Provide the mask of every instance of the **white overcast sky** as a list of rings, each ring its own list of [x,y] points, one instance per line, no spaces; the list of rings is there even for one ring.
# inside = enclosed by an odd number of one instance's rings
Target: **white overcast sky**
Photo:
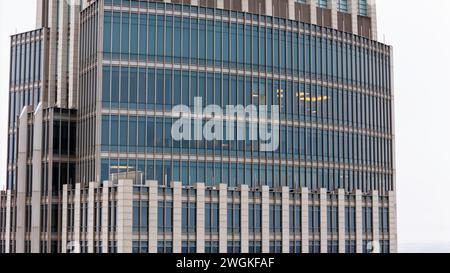
[[[396,133],[398,216],[399,252],[450,252],[450,86],[449,82],[450,74],[450,0],[429,0],[425,2],[421,0],[377,0],[379,40],[394,46],[394,55],[396,114]],[[10,35],[34,29],[35,25],[35,0],[18,0],[10,1],[0,0],[0,185],[4,186],[6,172],[8,100],[9,55]]]

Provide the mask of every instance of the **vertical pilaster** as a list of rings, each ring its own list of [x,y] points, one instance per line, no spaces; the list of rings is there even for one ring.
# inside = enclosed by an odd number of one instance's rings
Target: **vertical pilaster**
[[[358,1],[360,0],[350,0],[349,3],[349,12],[351,13],[352,27],[352,32],[357,35],[358,35]]]
[[[43,105],[42,103],[37,106],[34,115],[33,138],[33,155],[32,162],[33,166],[32,171],[33,178],[32,181],[32,193],[31,202],[32,208],[31,239],[31,253],[40,253],[40,228],[41,206],[41,195],[42,163],[42,148],[43,140],[42,142],[43,130]]]
[[[265,7],[266,15],[269,16],[273,16],[273,1],[271,0],[267,0],[265,1],[266,5]]]
[[[218,9],[224,9],[224,0],[216,0],[216,5]]]
[[[270,251],[270,217],[269,213],[270,205],[269,186],[263,186],[262,189],[262,207],[261,205],[262,211],[262,253],[269,253]]]
[[[205,184],[203,183],[198,183],[196,184],[197,196],[196,204],[197,216],[197,253],[204,253],[205,251]]]
[[[368,0],[368,12],[371,19],[372,39],[374,40],[378,40],[377,21],[376,1],[377,0]]]
[[[356,190],[355,192],[356,208],[355,206],[356,216],[356,226],[355,224],[356,230],[356,252],[358,253],[362,253],[363,251],[362,238],[363,233],[362,230],[362,194],[361,190]]]
[[[37,10],[36,15],[36,26],[37,30],[39,28],[45,27],[47,23],[47,10],[48,0],[37,0],[36,9]]]
[[[15,236],[16,244],[16,253],[25,253],[25,239],[26,199],[27,170],[28,138],[28,113],[29,107],[25,107],[22,112],[19,118],[18,127],[18,143],[17,147],[18,151],[17,164],[18,164],[17,171],[16,199],[16,238]]]
[[[345,253],[345,242],[346,240],[345,235],[346,237],[345,230],[345,193],[344,189],[338,189],[338,243],[339,253]]]
[[[68,186],[66,183],[64,186],[63,184],[62,203],[62,216],[61,223],[62,227],[61,228],[62,232],[61,237],[61,247],[62,253],[66,253],[67,251],[67,233],[68,235],[67,229],[68,231],[67,222],[68,200]]]
[[[389,240],[389,244],[390,250],[389,248],[390,253],[397,253],[397,220],[396,222],[397,216],[396,197],[396,193],[393,191],[389,191]]]
[[[219,253],[227,253],[227,241],[228,236],[227,225],[227,213],[228,199],[227,194],[228,188],[227,184],[220,184],[219,187]]]
[[[11,253],[12,250],[10,249],[11,241],[11,198],[12,200],[11,191],[9,190],[7,191],[6,204],[6,219],[5,238],[5,253]]]
[[[241,4],[242,11],[247,12],[249,11],[249,5],[248,1],[250,0],[240,0],[242,1]]]
[[[289,226],[289,200],[290,202],[289,193],[290,195],[289,187],[283,187],[282,190],[282,252],[285,253],[289,253],[290,251],[290,242],[289,237],[290,239]]]
[[[68,48],[69,50],[68,43],[69,39],[67,39],[68,35],[69,27],[68,17],[69,13],[68,2],[70,1],[59,1],[58,8],[59,8],[57,16],[59,17],[57,21],[58,25],[58,39],[57,62],[58,60],[57,69],[57,89],[56,89],[58,93],[57,98],[57,105],[60,107],[67,107],[67,78],[68,74],[67,67],[68,63],[67,62]]]
[[[117,207],[118,227],[117,227],[118,251],[120,253],[132,253],[132,246],[133,208],[133,180],[119,180],[118,186],[117,203]]]
[[[241,185],[240,189],[241,193],[241,253],[248,253],[249,251],[249,189],[248,185]]]
[[[311,18],[311,24],[315,25],[316,23],[317,25],[317,9],[316,0],[307,0],[307,2],[310,6]]]
[[[289,14],[288,15],[290,20],[294,20],[296,19],[295,16],[295,0],[288,0],[288,10]]]
[[[372,217],[373,227],[373,247],[374,245],[373,253],[378,253],[380,252],[379,245],[380,247],[380,243],[379,224],[380,226],[379,219],[379,200],[378,191],[373,191],[372,194],[372,213],[373,219]]]
[[[49,106],[53,106],[56,102],[57,92],[57,88],[56,84],[57,78],[57,65],[58,48],[57,44],[58,38],[58,4],[59,0],[48,0],[48,25],[50,34],[49,37],[49,44],[48,77],[48,100]]]
[[[327,213],[327,201],[328,203],[327,196],[327,189],[323,188],[321,189],[320,190],[320,235],[321,253],[327,253],[328,251],[328,240]]]
[[[309,253],[309,189],[307,188],[302,188],[301,191],[301,219],[302,241],[302,253]]]
[[[332,23],[332,28],[334,29],[338,29],[338,6],[337,4],[338,0],[329,0],[329,8],[331,9]]]
[[[88,196],[88,210],[87,237],[88,249],[88,253],[93,253],[94,251],[94,217],[96,217],[95,204],[95,199],[94,195],[95,189],[95,184],[96,183],[93,182],[89,183]]]
[[[68,108],[72,109],[77,107],[78,83],[79,53],[78,47],[79,41],[79,35],[80,15],[81,7],[78,5],[71,5],[70,14],[70,40],[69,49],[70,55],[68,67],[69,72],[68,75],[68,89],[69,87],[68,96]],[[103,26],[102,22],[100,25]]]
[[[102,205],[101,203],[102,209],[102,232],[101,236],[102,240],[102,247],[103,253],[108,253],[109,251],[108,247],[109,241],[109,211],[108,213],[109,207],[109,184],[108,180],[103,182],[102,193]]]
[[[158,230],[158,225],[157,227],[158,219],[158,181],[148,181],[147,183],[149,187],[149,229],[148,237],[149,241],[149,253],[157,253]]]
[[[80,232],[81,224],[81,217],[80,219],[81,213],[80,215],[81,207],[81,185],[82,184],[78,183],[75,185],[74,204],[74,232],[73,243],[76,248],[78,248],[73,251],[76,253],[80,252],[80,249],[79,249],[81,241],[81,236]]]
[[[182,222],[182,185],[180,182],[176,182],[174,183],[173,184],[173,252],[176,253],[181,253],[181,246],[182,232],[181,228]]]

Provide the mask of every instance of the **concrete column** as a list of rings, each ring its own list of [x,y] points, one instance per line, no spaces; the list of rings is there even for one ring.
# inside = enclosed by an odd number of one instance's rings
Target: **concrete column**
[[[302,240],[302,253],[309,253],[309,189],[307,188],[302,188],[301,191],[301,218]]]
[[[102,227],[102,231],[101,235],[102,241],[102,252],[104,253],[108,253],[109,249],[108,250],[109,238],[109,182],[105,181],[104,183],[103,181],[102,194],[102,224],[101,222]]]
[[[269,253],[270,251],[270,213],[269,215],[270,204],[269,187],[267,186],[263,186],[262,189],[262,206],[261,204],[262,212],[262,253]]]
[[[266,3],[265,10],[266,11],[266,15],[271,16],[273,16],[273,1],[271,0],[266,0],[265,3]]]
[[[290,206],[290,199],[289,197],[290,191],[289,187],[283,187],[282,190],[282,252],[285,253],[289,253],[290,251],[290,243],[289,220],[290,214],[289,216]]]
[[[47,97],[50,104],[49,106],[53,106],[56,98],[57,88],[56,84],[57,78],[57,69],[58,63],[57,65],[58,48],[57,44],[58,36],[58,4],[59,0],[48,0],[49,5],[48,8],[48,25],[50,34],[49,41],[49,58],[48,62],[49,66],[48,73],[48,95]]]
[[[148,181],[147,184],[149,187],[149,229],[148,237],[149,241],[149,253],[157,253],[158,230],[158,224],[157,226],[158,220],[158,181]]]
[[[328,251],[328,242],[327,211],[328,203],[327,194],[327,189],[323,188],[321,189],[320,190],[320,235],[321,253],[327,253]]]
[[[198,183],[196,184],[197,196],[196,204],[197,226],[197,253],[204,253],[205,251],[205,184],[203,183]]]
[[[76,247],[79,248],[81,241],[80,243],[81,237],[80,231],[81,223],[81,217],[80,219],[81,213],[81,185],[82,184],[78,183],[75,185],[74,206],[74,231],[73,240]],[[79,251],[81,250],[77,249],[73,252],[81,252]]]
[[[61,221],[62,225],[61,230],[62,230],[61,239],[61,247],[62,253],[66,253],[67,251],[67,224],[68,198],[68,185],[66,184],[67,185],[63,185],[62,202],[62,217]]]
[[[295,0],[287,0],[289,1],[288,4],[289,19],[291,20],[295,20],[296,19],[295,16]]]
[[[28,131],[28,117],[29,107],[24,107],[19,118],[18,127],[18,144],[17,173],[16,196],[16,253],[25,253],[25,234],[26,212],[26,191],[27,177]]]
[[[80,15],[80,6],[76,5],[71,5],[70,24],[70,30],[71,28],[70,37],[69,51],[70,53],[68,67],[69,72],[68,77],[69,84],[68,97],[68,108],[72,109],[77,107],[78,83],[79,55],[78,45],[79,43],[79,37]],[[99,24],[102,26],[104,24]]]
[[[332,28],[334,29],[338,29],[338,4],[338,0],[329,0],[329,8],[331,9],[332,23]]]
[[[173,184],[173,252],[176,253],[181,253],[181,245],[182,233],[181,229],[182,221],[182,185],[180,182],[176,182],[174,183]]]
[[[351,13],[352,23],[352,32],[357,35],[358,35],[358,1],[360,0],[350,0],[349,3],[349,12]]]
[[[241,193],[241,253],[248,253],[249,251],[249,189],[248,185],[241,185],[240,189]]]
[[[356,252],[358,253],[362,253],[363,251],[362,239],[363,235],[362,226],[362,194],[361,190],[357,190],[355,191],[356,203],[356,209],[355,207],[356,215],[356,226],[355,224],[356,230]]]
[[[378,40],[377,21],[376,1],[377,0],[368,0],[368,13],[371,19],[372,37],[370,37],[374,40]]]
[[[96,217],[95,202],[95,195],[94,197],[95,190],[95,186],[96,186],[95,182],[91,182],[90,184],[89,182],[88,197],[88,214],[87,233],[88,253],[93,253],[94,251],[94,218]]]
[[[228,234],[227,225],[227,217],[228,195],[228,188],[227,184],[220,184],[219,187],[219,253],[227,253]]]
[[[390,191],[389,194],[389,239],[390,253],[397,253],[397,215],[396,198],[396,194],[394,191]]]
[[[68,39],[69,24],[68,19],[69,12],[68,1],[59,1],[58,20],[58,36],[57,62],[58,60],[57,69],[57,105],[60,107],[67,107],[67,91],[67,67],[68,43],[69,39]]]
[[[36,16],[36,28],[38,29],[46,26],[47,14],[47,7],[46,7],[48,0],[37,0]]]
[[[220,9],[224,9],[224,0],[216,0],[216,7]]]
[[[40,253],[40,222],[41,212],[40,208],[41,204],[41,184],[42,174],[41,176],[42,168],[42,142],[43,112],[43,105],[44,104],[40,103],[35,110],[34,116],[33,137],[33,156],[32,160],[33,168],[32,173],[33,177],[32,186],[32,193],[31,202],[32,206],[31,241],[31,253]]]
[[[373,191],[372,194],[372,211],[373,219],[372,217],[373,231],[373,240],[375,248],[373,252],[375,253],[379,253],[380,251],[379,247],[380,245],[379,224],[380,226],[379,219],[379,200],[378,191]]]
[[[345,253],[345,243],[346,239],[345,228],[345,193],[344,189],[338,189],[338,233],[339,253]]]
[[[118,225],[117,229],[118,251],[120,253],[132,253],[132,239],[133,233],[132,229],[133,225],[133,180],[119,180],[118,192],[117,199],[117,209]]]
[[[11,240],[11,198],[12,200],[11,191],[9,190],[7,191],[6,204],[6,219],[5,238],[5,253],[9,254],[11,252],[10,246]]]
[[[311,24],[317,24],[317,11],[316,0],[307,0],[307,2],[310,6],[311,18]]]
[[[247,12],[249,11],[249,5],[248,1],[250,0],[241,0],[241,5],[242,11]]]

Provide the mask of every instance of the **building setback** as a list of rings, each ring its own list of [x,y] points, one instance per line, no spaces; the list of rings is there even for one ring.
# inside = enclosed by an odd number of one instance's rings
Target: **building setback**
[[[377,42],[375,0],[217,0],[129,1],[121,0],[72,1],[38,0],[37,30],[11,36],[10,98],[7,190],[0,194],[0,253],[157,253],[365,253],[372,252],[395,253],[397,249],[393,90],[392,77],[392,47]],[[176,140],[170,135],[173,123],[172,108],[181,104],[193,107],[195,97],[202,97],[204,105],[217,105],[223,108],[228,105],[277,105],[280,109],[280,146],[274,151],[262,151],[260,141]]]

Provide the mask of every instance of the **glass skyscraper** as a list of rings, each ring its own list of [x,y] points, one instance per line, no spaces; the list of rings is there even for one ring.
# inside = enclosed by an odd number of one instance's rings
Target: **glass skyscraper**
[[[82,4],[78,19],[65,18],[78,26],[69,28],[80,41],[67,50],[76,62],[55,61],[56,74],[78,72],[64,89],[56,79],[55,92],[48,90],[44,99],[24,94],[13,82],[11,90],[10,141],[8,177],[8,191],[2,194],[2,252],[27,252],[242,253],[328,253],[396,252],[396,207],[392,72],[392,48],[376,41],[375,1],[214,0],[202,1],[150,1],[100,0]],[[224,109],[229,105],[279,106],[279,148],[269,152],[261,149],[261,140],[174,140],[171,127],[177,121],[171,109],[179,104],[192,108],[200,96],[204,106],[217,105]],[[52,33],[46,24],[39,32],[47,44],[41,51],[45,81],[51,82],[51,67],[46,47],[51,52],[52,39],[40,33]],[[23,64],[13,44],[11,78],[16,79],[15,68]],[[14,122],[25,105],[29,114]],[[33,131],[21,141],[16,132]],[[249,125],[236,124],[246,132],[250,131]],[[64,56],[65,48],[60,48],[55,55]],[[41,220],[31,223],[35,212]],[[21,164],[25,164],[25,174],[20,174]],[[39,196],[49,197],[46,201],[38,200]],[[39,82],[30,90],[39,90]]]

